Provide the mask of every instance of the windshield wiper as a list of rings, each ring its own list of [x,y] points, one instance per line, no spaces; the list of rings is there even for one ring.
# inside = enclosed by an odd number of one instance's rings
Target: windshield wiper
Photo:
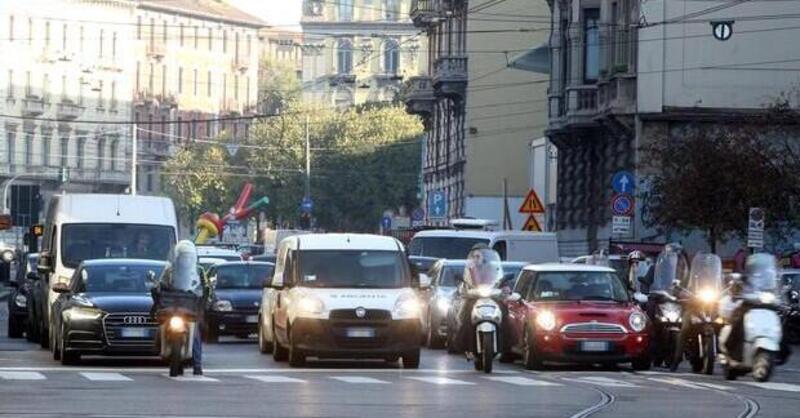
[[[624,303],[624,301],[622,300],[604,296],[587,296],[580,299],[582,299],[588,301],[612,301],[618,303]]]

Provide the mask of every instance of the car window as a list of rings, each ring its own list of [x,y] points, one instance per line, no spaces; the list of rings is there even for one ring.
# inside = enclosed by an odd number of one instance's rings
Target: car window
[[[404,255],[398,251],[344,250],[311,250],[301,252],[296,260],[297,264],[297,279],[302,286],[326,288],[398,288],[410,286],[410,275]]]
[[[261,288],[265,278],[269,276],[273,273],[273,266],[264,264],[238,264],[236,265],[216,266],[216,289],[243,289],[247,288],[252,289],[257,288]]]
[[[529,295],[529,300],[546,301],[606,300],[617,301],[625,301],[629,299],[626,289],[616,273],[608,272],[591,272],[575,271],[573,272],[541,272],[537,275],[534,285],[531,289],[533,293]]]
[[[440,281],[439,285],[445,287],[456,287],[463,279],[464,265],[456,264],[454,265],[449,265],[442,268],[442,273],[440,276]]]
[[[160,275],[164,267],[162,264],[156,265],[141,264],[133,265],[112,264],[108,265],[87,266],[80,270],[75,276],[73,280],[73,290],[77,293],[88,292],[135,293],[143,293],[149,291],[146,285],[147,273],[152,270],[156,275]]]

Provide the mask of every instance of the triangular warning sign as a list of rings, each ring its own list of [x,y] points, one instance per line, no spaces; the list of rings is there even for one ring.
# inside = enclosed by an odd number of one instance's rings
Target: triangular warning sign
[[[536,213],[544,213],[545,209],[535,191],[531,189],[519,209],[519,213],[527,213],[531,214]]]
[[[523,231],[541,232],[542,230],[540,225],[536,218],[533,214],[530,215],[522,228]]]

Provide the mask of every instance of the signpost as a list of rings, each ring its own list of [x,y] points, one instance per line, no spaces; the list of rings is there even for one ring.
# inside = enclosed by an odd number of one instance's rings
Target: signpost
[[[424,221],[425,211],[421,208],[416,208],[412,211],[411,218],[411,226],[413,227],[422,225]]]
[[[522,228],[523,231],[540,232],[542,232],[542,228],[533,213],[527,219],[525,223]]]
[[[762,249],[764,245],[765,214],[762,208],[750,208],[749,211],[747,247],[755,249]]]
[[[625,171],[618,171],[614,176],[612,180],[612,186],[615,192],[622,194],[631,194],[635,189],[635,178],[631,172]]]
[[[447,204],[446,196],[444,191],[433,191],[429,193],[428,202],[428,217],[431,219],[441,219],[446,217],[448,211]]]
[[[523,231],[527,231],[542,232],[541,223],[537,217],[545,213],[545,208],[535,191],[536,190],[531,189],[520,207],[518,211],[523,214],[528,214],[528,218],[522,228]]]
[[[304,197],[301,203],[301,212],[306,213],[311,213],[313,210],[313,200],[309,197]]]
[[[384,215],[381,220],[381,226],[384,233],[386,233],[391,230],[392,226],[392,217],[389,215]]]
[[[632,218],[629,216],[612,216],[612,235],[629,236],[632,231],[631,224],[632,226]]]
[[[612,210],[614,215],[621,216],[630,216],[633,214],[633,210],[634,206],[633,199],[630,195],[624,194],[616,194],[612,199]]]
[[[710,23],[712,27],[712,31],[714,38],[720,41],[726,41],[732,37],[732,31],[733,21],[712,21]]]
[[[616,172],[612,179],[612,187],[615,192],[611,200],[612,220],[611,231],[614,236],[629,238],[633,236],[633,218],[635,210],[635,200],[633,196],[636,186],[636,180],[634,175],[628,171],[623,170]]]

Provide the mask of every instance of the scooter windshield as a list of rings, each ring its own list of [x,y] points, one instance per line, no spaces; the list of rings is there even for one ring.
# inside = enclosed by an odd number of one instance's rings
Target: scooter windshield
[[[181,241],[174,248],[170,263],[167,287],[176,290],[195,292],[200,288],[200,278],[197,270],[198,260],[197,253],[194,245],[185,241]]]
[[[650,288],[650,292],[659,291],[668,291],[672,289],[674,280],[682,281],[685,276],[688,269],[684,258],[679,251],[669,247],[660,253],[655,264],[653,282]]]
[[[504,275],[501,258],[497,252],[489,249],[471,250],[464,273],[464,280],[469,287],[491,286],[503,279]]]
[[[708,289],[715,290],[719,290],[722,286],[722,272],[723,272],[721,259],[716,254],[699,253],[693,258],[687,288],[693,292],[697,292]]]
[[[754,291],[765,292],[775,292],[778,284],[777,262],[774,255],[762,253],[758,254],[754,254],[748,257],[747,264],[752,267],[748,268],[748,282]]]

